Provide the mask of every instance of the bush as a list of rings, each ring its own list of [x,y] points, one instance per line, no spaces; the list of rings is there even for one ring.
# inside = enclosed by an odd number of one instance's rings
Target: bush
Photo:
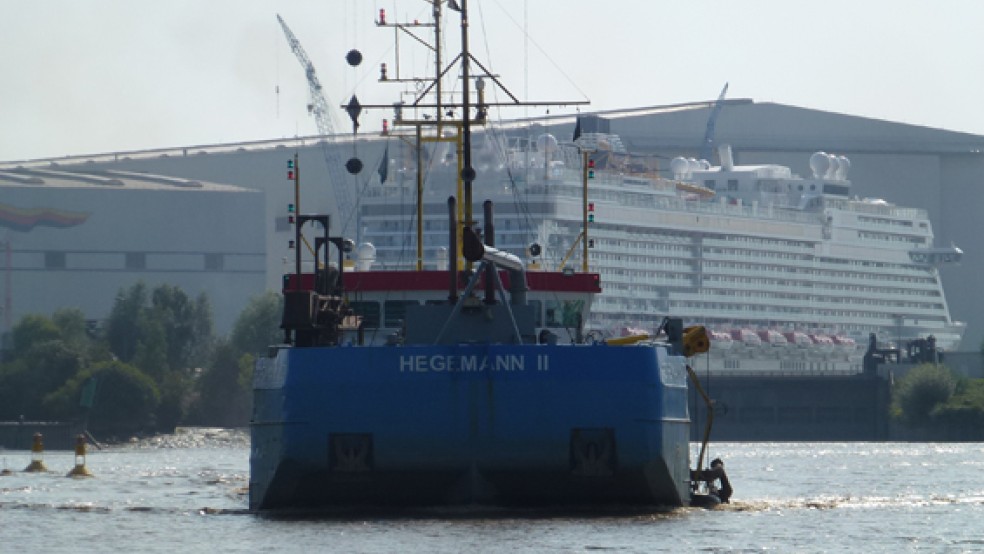
[[[931,416],[935,422],[951,429],[962,430],[964,437],[976,437],[979,441],[984,435],[984,379],[966,379],[958,382],[955,394],[944,404],[937,406],[933,411]]]
[[[916,367],[898,381],[893,392],[893,412],[907,424],[915,426],[925,425],[931,422],[934,409],[945,403],[953,396],[956,386],[956,380],[948,368],[931,364],[924,364]]]

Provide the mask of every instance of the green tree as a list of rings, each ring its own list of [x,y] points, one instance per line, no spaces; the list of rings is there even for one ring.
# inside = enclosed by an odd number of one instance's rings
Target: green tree
[[[14,419],[23,416],[28,419],[47,419],[51,416],[41,407],[44,396],[57,389],[86,366],[90,357],[91,341],[86,334],[84,318],[79,310],[59,310],[51,319],[38,315],[26,315],[12,328],[12,360],[0,368],[0,419]]]
[[[265,353],[269,346],[283,341],[283,332],[280,328],[283,306],[282,295],[269,291],[251,299],[247,305],[236,319],[230,339],[233,345],[239,352],[255,354]]]
[[[154,320],[160,323],[165,335],[167,363],[170,368],[185,368],[200,365],[207,360],[213,337],[213,325],[210,305],[205,294],[200,295],[196,301],[192,301],[179,287],[164,285],[154,289],[151,296],[151,310]]]
[[[244,384],[242,376],[245,367],[252,368],[253,358],[250,354],[241,354],[229,341],[217,341],[213,360],[200,376],[197,383],[197,399],[192,411],[194,420],[199,424],[233,427],[248,425],[251,405],[251,381]]]
[[[934,409],[948,401],[953,396],[956,386],[956,380],[950,370],[944,366],[932,364],[922,364],[912,369],[902,378],[898,381],[893,392],[893,410],[895,414],[908,424],[918,426],[930,423]]]
[[[130,362],[136,354],[140,342],[142,329],[138,324],[141,315],[147,307],[149,297],[146,286],[143,282],[139,282],[127,289],[121,289],[117,295],[112,309],[107,319],[105,327],[107,341],[112,352],[121,360],[125,362]]]
[[[12,348],[11,354],[14,359],[21,357],[36,344],[60,339],[61,335],[58,328],[50,318],[35,314],[30,314],[23,317],[14,326],[11,331]]]
[[[90,333],[88,324],[84,314],[81,309],[75,308],[64,308],[54,312],[51,317],[51,320],[58,330],[60,339],[73,348],[82,351],[89,350],[93,343],[93,339]]]
[[[953,438],[961,440],[979,440],[984,439],[984,379],[961,379],[957,383],[954,395],[945,403],[936,407],[932,413],[933,420],[952,433]]]
[[[96,379],[97,384],[92,406],[88,414],[89,427],[98,435],[121,437],[153,429],[155,425],[155,416],[160,400],[160,392],[153,380],[134,366],[118,361],[98,363],[88,370],[82,371],[44,399],[44,404],[49,412],[65,419],[73,419],[82,416],[84,409],[79,405],[82,389],[90,379]]]
[[[195,300],[190,299],[180,288],[170,285],[161,285],[149,291],[144,283],[137,283],[129,288],[120,290],[106,324],[106,336],[111,349],[121,360],[132,364],[153,378],[160,394],[157,422],[165,430],[169,430],[182,421],[186,415],[193,389],[193,377],[195,369],[207,364],[214,340],[211,307],[206,296],[202,294]]]

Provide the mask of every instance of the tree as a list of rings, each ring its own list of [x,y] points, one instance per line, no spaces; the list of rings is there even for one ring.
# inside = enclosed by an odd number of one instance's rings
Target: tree
[[[153,429],[155,425],[155,416],[160,400],[160,392],[153,380],[134,366],[118,361],[96,363],[91,369],[82,371],[44,399],[45,408],[64,419],[77,418],[83,411],[80,402],[82,389],[91,379],[95,379],[97,384],[92,406],[88,414],[89,427],[98,434],[113,436],[125,436]]]
[[[141,329],[138,324],[140,317],[148,302],[148,295],[145,283],[139,282],[127,289],[121,289],[117,295],[112,309],[106,323],[106,338],[113,353],[121,360],[129,363],[135,356],[141,336]]]
[[[192,412],[196,421],[203,424],[227,426],[240,426],[248,424],[250,413],[253,368],[257,354],[265,353],[268,347],[283,340],[280,325],[282,310],[282,296],[273,292],[267,292],[251,299],[236,320],[229,340],[217,343],[211,363],[204,369],[197,382],[197,397]]]
[[[933,410],[949,400],[954,393],[956,386],[956,380],[948,368],[933,364],[922,364],[912,369],[902,378],[898,382],[893,393],[893,412],[909,425],[924,425],[930,423]]]
[[[205,295],[200,295],[196,301],[192,301],[179,287],[163,285],[154,289],[151,296],[151,310],[154,320],[160,323],[165,334],[167,365],[172,368],[185,368],[200,365],[207,360],[213,337],[213,325],[210,306]]]
[[[36,344],[61,339],[58,327],[47,317],[35,314],[30,314],[23,317],[11,330],[12,348],[11,356],[15,359],[21,357]]]
[[[197,383],[197,400],[192,412],[195,420],[202,424],[222,426],[243,426],[249,423],[251,403],[251,379],[244,383],[242,376],[245,367],[251,373],[253,358],[250,354],[241,354],[229,341],[219,341],[214,351],[214,359],[200,376]]]
[[[42,407],[42,398],[60,387],[87,365],[93,351],[92,344],[85,331],[85,321],[80,310],[74,309],[56,311],[51,319],[40,315],[29,315],[22,318],[12,329],[12,360],[0,369],[0,419],[16,419],[22,416],[29,419],[47,419],[51,417]]]
[[[243,353],[260,354],[265,352],[270,345],[282,342],[283,338],[283,333],[280,326],[283,309],[282,295],[269,291],[251,299],[235,321],[231,337],[232,344],[238,351]]]
[[[945,403],[936,407],[931,414],[934,421],[946,430],[948,438],[959,440],[970,440],[979,441],[984,439],[984,379],[959,379],[954,395]]]
[[[193,301],[180,288],[170,285],[162,285],[150,290],[141,282],[119,292],[106,324],[106,334],[110,347],[120,360],[131,363],[154,379],[160,395],[157,422],[161,429],[170,430],[184,419],[189,404],[195,370],[207,363],[214,340],[211,310],[207,297],[203,294]]]

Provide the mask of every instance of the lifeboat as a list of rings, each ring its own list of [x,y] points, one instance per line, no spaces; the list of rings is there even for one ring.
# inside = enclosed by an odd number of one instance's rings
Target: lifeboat
[[[761,346],[762,342],[761,338],[756,333],[749,329],[733,329],[731,332],[731,336],[735,343],[740,343],[749,347],[756,347]]]
[[[830,336],[821,334],[812,334],[810,337],[814,344],[814,348],[818,351],[824,353],[829,353],[834,349],[835,345],[833,340]]]
[[[711,346],[711,350],[728,350],[735,344],[731,334],[723,331],[710,331]]]
[[[623,337],[647,334],[650,333],[645,329],[628,326],[624,326],[619,329],[619,336]]]
[[[843,335],[834,335],[832,338],[836,348],[844,353],[849,354],[853,353],[858,350],[858,344],[854,339]]]
[[[685,194],[685,197],[695,198],[704,200],[712,198],[716,195],[715,191],[706,187],[692,183],[682,182],[677,182],[676,185],[677,190]]]
[[[763,344],[775,347],[783,347],[788,346],[788,342],[785,336],[777,330],[764,330],[758,332],[758,336]]]
[[[813,347],[814,343],[806,333],[798,331],[793,332],[786,332],[784,335],[789,345],[799,348],[808,349]]]

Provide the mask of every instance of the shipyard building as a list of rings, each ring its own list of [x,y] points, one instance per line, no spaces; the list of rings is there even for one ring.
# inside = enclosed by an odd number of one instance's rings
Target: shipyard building
[[[600,112],[584,119],[581,132],[617,134],[626,151],[650,155],[668,177],[673,157],[709,157],[712,165],[719,164],[715,149],[707,149],[708,142],[731,145],[735,164],[774,164],[787,166],[800,175],[809,176],[811,154],[821,151],[850,158],[852,195],[926,210],[932,223],[937,247],[957,246],[964,251],[961,263],[942,266],[940,270],[953,318],[967,323],[961,350],[976,350],[984,337],[984,298],[978,292],[979,275],[984,272],[984,247],[977,238],[980,228],[978,207],[984,204],[984,136],[942,130],[777,104],[737,99],[724,101],[717,111],[711,102]],[[375,187],[413,179],[414,154],[404,141],[376,134],[357,137],[306,137],[227,145],[198,146],[139,152],[112,153],[56,160],[61,166],[97,170],[144,172],[197,181],[216,181],[265,192],[265,200],[250,217],[239,217],[239,232],[210,243],[209,249],[265,253],[265,262],[250,266],[269,289],[277,289],[293,253],[287,248],[294,231],[288,221],[288,206],[294,203],[292,182],[287,179],[287,161],[297,154],[302,177],[300,212],[333,213],[332,231],[359,239],[360,231],[354,223],[360,195]],[[552,135],[562,142],[571,140],[575,125],[573,116],[551,116],[523,121],[502,122],[496,129],[514,137]],[[345,182],[348,199],[340,212],[329,182]],[[361,158],[364,168],[357,176],[339,170],[351,157]],[[476,191],[480,190],[485,156],[478,141]],[[449,152],[433,151],[428,154],[428,163],[449,164]],[[41,168],[53,160],[36,160],[22,165]],[[393,241],[402,241],[406,230],[393,228]],[[141,271],[148,276],[155,271],[150,265]],[[907,314],[898,314],[904,323]]]
[[[263,192],[197,179],[121,171],[99,170],[83,165],[45,163],[27,167],[5,167],[0,170],[0,241],[3,251],[3,321],[5,330],[26,314],[49,314],[61,308],[79,308],[92,321],[106,318],[119,291],[141,281],[151,288],[165,284],[181,287],[192,299],[205,292],[211,303],[217,331],[227,332],[249,298],[265,291],[266,255],[263,232],[264,204]]]

